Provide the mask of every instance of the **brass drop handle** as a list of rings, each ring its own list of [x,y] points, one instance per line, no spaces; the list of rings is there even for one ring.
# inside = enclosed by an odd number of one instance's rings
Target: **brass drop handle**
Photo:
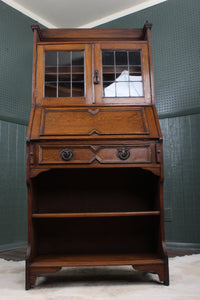
[[[96,70],[94,72],[94,84],[99,84],[99,72],[100,71]]]
[[[71,149],[64,149],[60,151],[60,156],[63,160],[68,161],[73,157],[73,150]]]
[[[120,148],[122,149],[117,149],[117,154],[118,156],[121,160],[125,160],[129,158],[130,154],[130,153],[129,149],[125,148]]]

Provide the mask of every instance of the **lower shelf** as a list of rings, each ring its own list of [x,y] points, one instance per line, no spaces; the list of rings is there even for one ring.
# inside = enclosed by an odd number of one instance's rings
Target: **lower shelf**
[[[164,260],[160,256],[156,254],[151,254],[147,253],[143,254],[132,254],[79,254],[57,255],[41,255],[35,258],[31,264],[30,262],[30,267],[34,268],[43,267],[59,267],[80,266],[94,266],[117,265],[146,265],[163,264]]]
[[[138,216],[153,216],[160,215],[160,211],[143,211],[133,212],[129,212],[123,211],[125,212],[102,212],[86,213],[88,212],[82,213],[36,213],[32,214],[32,217],[35,218],[87,218],[92,217],[90,218],[99,217],[115,217]]]

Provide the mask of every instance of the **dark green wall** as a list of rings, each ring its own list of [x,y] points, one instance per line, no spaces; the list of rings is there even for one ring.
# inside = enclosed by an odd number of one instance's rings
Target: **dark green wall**
[[[160,119],[164,140],[165,186],[166,236],[168,241],[173,242],[200,244],[200,191],[199,187],[200,169],[199,151],[200,147],[199,137],[200,117],[200,51],[199,27],[200,0],[169,0],[166,2],[108,23],[101,27],[113,28],[122,27],[142,27],[145,21],[148,20],[153,23],[152,34],[153,62],[154,69],[156,104]],[[6,249],[24,244],[26,240],[26,216],[27,210],[25,176],[25,139],[31,104],[32,48],[32,34],[30,26],[34,21],[0,1],[0,249]]]
[[[153,63],[155,82],[155,91],[156,105],[164,138],[164,158],[165,180],[164,191],[165,211],[166,221],[165,225],[166,231],[166,237],[168,241],[178,243],[192,243],[192,246],[200,246],[200,157],[199,153],[200,147],[199,130],[200,132],[200,40],[199,36],[200,20],[200,0],[169,0],[163,3],[130,15],[105,24],[99,27],[110,28],[142,27],[146,19],[153,23],[152,34],[152,47]]]
[[[27,225],[27,203],[25,177],[25,160],[26,156],[25,149],[25,143],[27,127],[31,105],[32,59],[32,32],[30,26],[34,21],[0,1],[0,250],[19,246],[24,244],[26,240]]]

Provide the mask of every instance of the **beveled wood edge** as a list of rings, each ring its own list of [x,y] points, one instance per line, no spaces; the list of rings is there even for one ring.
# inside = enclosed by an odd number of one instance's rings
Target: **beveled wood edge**
[[[145,271],[150,273],[154,273],[158,274],[160,280],[164,285],[168,286],[169,284],[169,275],[167,271],[165,270],[168,270],[168,265],[167,267],[165,260],[163,263],[157,264],[148,264],[132,265],[135,270]]]
[[[37,255],[29,265],[30,268],[51,267],[77,266],[86,266],[91,265],[95,266],[106,265],[151,265],[149,266],[156,265],[164,265],[165,262],[162,256],[158,254],[152,256],[151,253],[146,253],[149,255],[145,255],[138,256],[133,253],[115,254],[91,254],[76,254],[74,255],[69,253],[65,255],[61,254],[45,254]]]
[[[160,211],[142,211],[130,212],[126,212],[122,211],[124,212],[98,212],[90,213],[86,212],[82,213],[34,213],[32,214],[32,218],[40,219],[43,218],[66,218],[91,218],[113,217],[129,217],[152,216],[158,216],[160,215]]]
[[[71,168],[76,169],[81,167],[82,168],[117,168],[121,167],[126,168],[132,168],[136,169],[136,168],[148,171],[155,175],[159,177],[161,174],[160,170],[160,166],[152,167],[151,164],[147,165],[147,164],[142,165],[140,164],[126,164],[126,165],[122,163],[120,164],[102,164],[96,163],[98,164],[68,164],[70,165],[65,164],[55,165],[51,165],[51,167],[48,163],[46,168],[43,164],[42,168],[38,166],[30,169],[30,179],[31,179],[37,176],[42,173],[47,172],[52,170],[69,169]]]
[[[36,31],[37,31],[39,38],[41,41],[43,39],[42,32],[38,22],[33,22],[35,23],[31,25],[31,28],[33,32]]]

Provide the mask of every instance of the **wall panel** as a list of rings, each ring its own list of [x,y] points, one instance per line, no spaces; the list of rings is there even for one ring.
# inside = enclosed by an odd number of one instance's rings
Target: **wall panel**
[[[171,242],[192,243],[189,245],[200,245],[200,186],[199,182],[200,174],[200,158],[199,154],[200,144],[199,140],[200,118],[200,57],[199,53],[200,45],[199,33],[200,23],[199,13],[200,13],[200,0],[169,0],[160,4],[133,14],[126,16],[100,26],[106,28],[129,28],[142,27],[146,19],[153,23],[152,32],[152,45],[153,63],[155,82],[155,93],[156,105],[164,138],[164,174],[165,178],[164,191],[165,217],[166,239]]]
[[[200,190],[199,186],[200,170],[199,142],[200,114],[200,57],[199,53],[200,45],[199,33],[200,23],[200,0],[169,0],[163,3],[105,24],[99,27],[115,28],[124,27],[142,27],[145,21],[148,20],[153,23],[152,34],[153,64],[154,69],[156,106],[159,114],[164,140],[165,183],[164,194],[166,213],[166,239],[171,242],[200,243],[200,224],[199,220],[200,208]],[[26,241],[26,207],[25,162],[25,144],[26,126],[28,122],[31,105],[32,48],[32,34],[30,26],[34,21],[0,1],[0,121],[0,226],[0,248]]]
[[[26,226],[27,212],[26,188],[25,165],[25,159],[26,155],[25,150],[25,141],[27,128],[26,126],[3,121],[0,121],[0,196],[0,247],[5,244],[15,244],[26,240],[26,234],[27,230]]]
[[[30,26],[34,21],[0,1],[0,249],[7,249],[11,247],[16,247],[25,244],[27,238],[26,234],[27,228],[26,224],[27,214],[27,196],[25,178],[25,166],[26,156],[25,149],[26,133],[29,117],[31,105],[32,63],[32,42],[33,36]]]
[[[199,243],[200,233],[200,200],[200,190],[199,186],[200,172],[200,162],[199,155],[200,143],[199,134],[200,114],[198,114],[160,120],[161,127],[164,139],[164,172],[165,176],[164,191],[165,208],[170,208],[172,213],[171,218],[171,222],[166,222],[166,234],[169,241],[189,243]]]

